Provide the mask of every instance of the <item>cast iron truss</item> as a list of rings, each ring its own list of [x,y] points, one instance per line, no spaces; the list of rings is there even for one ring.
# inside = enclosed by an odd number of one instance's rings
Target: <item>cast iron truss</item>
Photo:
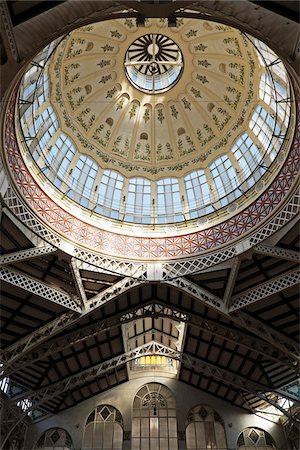
[[[236,324],[248,330],[257,336],[265,340],[284,353],[289,360],[291,365],[297,366],[300,360],[299,349],[295,342],[273,329],[244,313],[240,311],[235,311],[230,314],[227,313],[222,300],[218,298],[214,303],[205,301],[213,294],[208,293],[208,291],[206,296],[204,290],[194,283],[182,277],[174,280],[165,281],[165,284],[173,286],[182,291],[187,293],[196,299],[222,314]]]
[[[153,301],[143,305],[139,305],[125,312],[108,319],[103,320],[86,326],[75,331],[67,333],[62,337],[46,342],[41,346],[36,348],[32,351],[28,350],[30,342],[27,346],[27,338],[22,339],[23,343],[8,348],[2,355],[3,365],[1,378],[8,376],[37,361],[42,360],[63,350],[76,343],[81,342],[87,339],[113,327],[139,319],[150,317],[166,317],[179,322],[184,322],[198,328],[254,351],[266,357],[286,365],[294,371],[296,368],[290,361],[285,354],[270,344],[254,336],[251,336],[246,333],[236,330],[229,326],[222,325],[216,321],[205,318],[191,312],[185,312],[179,308],[175,308],[161,302]],[[64,314],[61,318],[62,323],[69,318]]]
[[[196,369],[205,375],[219,380],[226,384],[232,385],[244,391],[251,393],[276,407],[284,414],[288,417],[290,417],[289,413],[282,408],[274,401],[269,399],[265,393],[270,391],[270,387],[253,381],[224,369],[219,368],[212,364],[192,356],[165,346],[155,341],[152,341],[123,354],[103,362],[78,374],[73,375],[57,382],[35,391],[31,390],[24,391],[20,394],[15,395],[9,400],[12,404],[28,398],[30,405],[26,412],[27,414],[34,409],[38,408],[49,400],[92,380],[106,373],[110,370],[134,360],[143,356],[154,355],[165,356],[180,362],[188,367]]]

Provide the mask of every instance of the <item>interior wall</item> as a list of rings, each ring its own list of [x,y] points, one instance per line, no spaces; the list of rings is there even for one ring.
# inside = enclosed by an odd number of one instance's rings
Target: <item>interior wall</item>
[[[281,426],[240,409],[188,385],[173,379],[155,376],[155,378],[151,377],[145,377],[131,380],[106,392],[88,399],[76,406],[35,424],[30,427],[27,434],[28,438],[24,450],[31,450],[41,434],[49,428],[58,427],[62,428],[69,432],[76,450],[81,448],[85,422],[87,417],[92,410],[99,405],[106,404],[113,406],[119,410],[122,415],[124,422],[124,432],[131,432],[131,418],[132,402],[137,391],[145,384],[151,382],[161,383],[168,387],[172,392],[176,400],[177,420],[178,433],[180,438],[184,434],[187,415],[191,408],[200,404],[209,405],[214,408],[224,421],[228,447],[228,449],[236,449],[236,442],[239,435],[242,430],[248,427],[255,427],[260,428],[266,431],[271,435],[275,442],[278,450],[283,449],[284,441],[284,436]],[[123,448],[128,450],[131,448],[130,440],[123,440]],[[185,449],[185,439],[179,439],[179,449]]]

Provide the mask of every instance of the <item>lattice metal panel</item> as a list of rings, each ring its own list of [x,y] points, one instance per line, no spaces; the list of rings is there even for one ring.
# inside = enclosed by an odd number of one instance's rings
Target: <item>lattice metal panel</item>
[[[71,311],[66,312],[68,313],[63,314],[49,323],[41,327],[37,330],[26,336],[0,353],[0,357],[2,361],[3,365],[2,369],[4,373],[0,376],[0,380],[4,376],[6,376],[6,369],[17,360],[21,359],[25,362],[25,366],[28,362],[28,359],[26,353],[37,347],[41,343],[57,333],[70,324],[78,317],[78,314]],[[38,348],[35,352],[39,352]]]
[[[265,224],[261,229],[251,236],[250,243],[251,247],[266,239],[290,221],[294,217],[299,213],[300,209],[300,195],[299,191],[296,191],[285,206],[276,215],[273,219]]]
[[[165,285],[173,286],[188,294],[198,298],[203,302],[213,306],[217,310],[225,312],[224,304],[223,304],[221,299],[203,289],[185,278],[181,277],[174,280],[165,281]]]
[[[92,298],[87,302],[86,307],[89,311],[93,310],[101,306],[120,295],[138,286],[142,285],[142,282],[136,279],[132,278],[126,277]]]
[[[277,258],[298,262],[300,261],[300,253],[295,251],[290,250],[278,247],[274,247],[260,244],[253,248],[254,251],[260,254]]]
[[[204,256],[200,255],[196,256],[192,259],[186,259],[163,262],[159,262],[162,266],[162,279],[166,280],[189,274],[197,273],[206,268],[211,267],[237,255],[246,249],[252,247],[268,237],[283,226],[299,212],[299,205],[300,195],[296,192],[285,206],[271,221],[267,223],[257,232],[252,237],[244,239],[245,245],[240,243],[220,251],[216,251]],[[146,280],[148,264],[131,261],[123,261],[112,257],[108,257],[84,250],[74,246],[73,256],[91,265],[91,271],[93,266],[115,274],[119,274],[138,278]],[[9,187],[4,198],[6,204],[21,221],[41,237],[53,245],[60,247],[62,239],[50,232],[48,228],[38,221],[19,199],[11,187]]]
[[[219,298],[214,296],[190,281],[181,278],[165,282],[166,285],[172,285],[181,290],[182,290],[212,309],[222,314],[230,320],[243,328],[247,329],[255,335],[264,339],[283,352],[289,365],[298,366],[300,361],[299,354],[299,348],[293,341],[280,333],[248,315],[242,312],[233,312],[229,314],[225,306]]]
[[[23,250],[9,254],[3,255],[0,256],[0,265],[11,264],[9,263],[21,261],[28,259],[33,258],[55,252],[57,248],[49,244],[45,244],[45,245],[39,247],[35,247],[31,249],[25,250]]]
[[[252,288],[232,298],[232,305],[230,309],[230,312],[244,307],[248,305],[268,297],[282,291],[299,283],[300,279],[300,272],[297,268],[297,270],[293,270],[271,280],[265,282],[254,288]]]
[[[0,268],[0,279],[16,286],[27,291],[72,310],[78,312],[82,311],[79,305],[79,299],[75,296],[69,295],[63,292],[53,288],[49,286],[44,283],[22,274],[15,271],[10,270],[4,267]]]

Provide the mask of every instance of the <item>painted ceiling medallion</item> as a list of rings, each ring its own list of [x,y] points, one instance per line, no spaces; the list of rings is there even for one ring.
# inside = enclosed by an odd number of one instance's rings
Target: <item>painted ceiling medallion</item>
[[[135,87],[143,92],[154,94],[161,93],[166,91],[176,84],[180,77],[183,69],[183,56],[177,44],[170,38],[162,34],[145,34],[147,35],[141,36],[132,43],[126,52],[124,65],[126,75],[131,83]]]

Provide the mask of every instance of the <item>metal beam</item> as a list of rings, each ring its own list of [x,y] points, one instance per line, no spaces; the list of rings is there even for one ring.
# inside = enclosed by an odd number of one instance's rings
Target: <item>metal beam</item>
[[[274,246],[270,246],[259,244],[261,245],[257,245],[252,249],[257,253],[263,255],[286,260],[299,263],[300,259],[300,253],[296,251],[289,250]]]
[[[165,346],[155,341],[152,341],[148,343],[103,362],[81,372],[35,391],[33,390],[28,390],[14,396],[9,400],[15,403],[24,399],[29,399],[35,407],[40,405],[55,397],[80,385],[90,381],[112,369],[143,356],[152,355],[157,355],[169,357],[182,362],[189,367],[197,368],[207,375],[221,380],[252,392],[270,390],[270,387],[257,383],[251,381],[247,378],[242,377],[232,372],[218,368],[213,364],[207,362]]]
[[[8,8],[7,1],[2,1],[0,5],[1,17],[1,27],[2,31],[1,35],[3,39],[5,48],[8,52],[8,59],[12,56],[15,62],[20,62],[20,57],[17,45],[15,38],[13,25],[11,20],[11,16]]]
[[[231,304],[231,302],[232,294],[237,277],[239,270],[240,266],[240,262],[241,262],[239,257],[234,257],[233,262],[229,277],[226,286],[225,292],[223,297],[223,301],[227,310],[228,310]]]
[[[38,247],[43,246],[48,244],[48,242],[40,237],[24,224],[19,218],[14,215],[8,207],[3,207],[3,212],[14,224],[25,236],[34,246]],[[59,239],[56,240],[59,241]]]
[[[0,280],[4,281],[8,283],[24,290],[38,296],[60,305],[64,307],[77,312],[81,312],[81,308],[79,305],[79,299],[75,296],[69,295],[64,292],[49,286],[45,283],[18,272],[14,270],[9,269],[5,267],[0,267]]]
[[[273,346],[285,354],[288,364],[298,368],[300,363],[299,349],[297,344],[292,340],[254,318],[241,311],[229,313],[225,310],[224,305],[222,309],[219,306],[222,302],[221,298],[215,297],[218,301],[214,302],[207,302],[207,296],[212,295],[208,292],[205,296],[206,291],[202,288],[200,288],[192,282],[182,278],[178,278],[171,281],[165,281],[164,284],[173,286],[186,293],[218,313],[223,314],[228,319],[257,336],[273,345]],[[186,285],[190,285],[190,289],[186,288]]]
[[[223,300],[207,291],[194,283],[182,277],[177,278],[172,280],[167,280],[163,283],[168,286],[172,286],[189,295],[190,295],[199,300],[207,306],[209,306],[221,313],[225,313],[226,315],[226,310],[224,305]]]
[[[273,295],[283,291],[289,288],[298,284],[300,280],[300,272],[298,268],[297,268],[272,279],[262,283],[257,286],[247,290],[237,295],[232,298],[232,305],[229,311],[230,312],[243,308],[249,305]]]
[[[65,330],[70,326],[75,324],[86,315],[93,312],[122,293],[125,292],[142,283],[134,279],[126,278],[98,294],[87,302],[88,307],[79,315],[70,312],[66,313],[55,319],[50,323],[43,326],[29,335],[23,338],[12,346],[4,350],[0,355],[3,361],[3,372],[2,377],[6,375],[20,369],[29,363],[47,356],[48,345],[43,345],[43,347],[38,348],[39,345],[46,340]],[[49,346],[52,349],[49,354],[53,354],[60,349],[60,345],[50,341]],[[65,344],[70,346],[70,340]],[[99,333],[102,328],[102,324],[98,331]],[[37,358],[32,358],[34,353]],[[1,267],[0,269],[0,279],[1,277]],[[81,329],[80,333],[84,332]]]
[[[271,359],[281,363],[296,371],[296,368],[290,361],[285,354],[272,345],[254,336],[235,330],[231,326],[226,326],[193,313],[184,311],[178,307],[174,307],[164,302],[154,300],[143,305],[137,305],[129,310],[114,316],[95,323],[90,324],[84,327],[69,333],[55,340],[51,340],[33,351],[25,352],[30,346],[30,341],[27,337],[17,346],[11,347],[4,351],[3,358],[2,377],[7,376],[37,361],[55,354],[74,344],[85,340],[115,326],[142,318],[151,317],[167,317],[180,322],[184,322],[208,332],[261,354]],[[50,327],[43,332],[37,331],[40,335],[47,339],[52,331]],[[74,316],[68,316],[62,320],[67,324],[74,321]],[[32,336],[35,342],[39,336]],[[52,326],[58,326],[54,322]],[[49,335],[44,336],[46,331]]]
[[[8,254],[2,255],[0,257],[0,266],[7,265],[13,263],[30,259],[44,255],[50,254],[55,252],[58,249],[54,246],[49,244],[47,244],[36,247],[30,249],[22,250]]]
[[[152,341],[130,351],[122,354],[83,371],[81,373],[73,375],[36,391],[29,390],[11,398],[10,401],[15,403],[25,398],[30,400],[32,406],[27,410],[27,414],[31,410],[37,408],[49,400],[62,394],[76,387],[93,380],[106,373],[110,370],[123,365],[142,356],[155,355],[165,356],[178,361],[191,368],[195,368],[207,376],[221,381],[225,384],[233,385],[238,388],[251,393],[263,399],[267,402],[275,406],[276,402],[269,400],[265,393],[270,391],[270,387],[250,380],[233,372],[221,368],[195,357],[165,346],[155,341]],[[289,413],[279,407],[282,412],[289,417]]]
[[[101,292],[93,297],[87,301],[86,306],[86,311],[88,312],[95,309],[100,307],[104,304],[135,287],[139,286],[143,284],[143,282],[137,279],[129,277],[126,277],[121,280],[117,282],[112,286]]]
[[[73,322],[78,315],[72,311],[69,311],[56,318],[52,321],[46,324],[18,341],[4,350],[0,351],[0,358],[3,365],[1,368],[2,372],[0,379],[8,375],[7,374],[6,370],[14,367],[15,363],[19,368],[19,364],[23,361],[22,367],[27,365],[30,360],[30,356],[26,355],[34,348],[35,348],[54,334],[60,332],[62,328]],[[39,353],[41,350],[37,348],[36,352]]]
[[[84,310],[87,300],[86,294],[83,283],[77,263],[77,260],[74,258],[71,259],[70,267],[71,271],[74,281],[76,289],[78,295],[81,300],[83,310]]]

